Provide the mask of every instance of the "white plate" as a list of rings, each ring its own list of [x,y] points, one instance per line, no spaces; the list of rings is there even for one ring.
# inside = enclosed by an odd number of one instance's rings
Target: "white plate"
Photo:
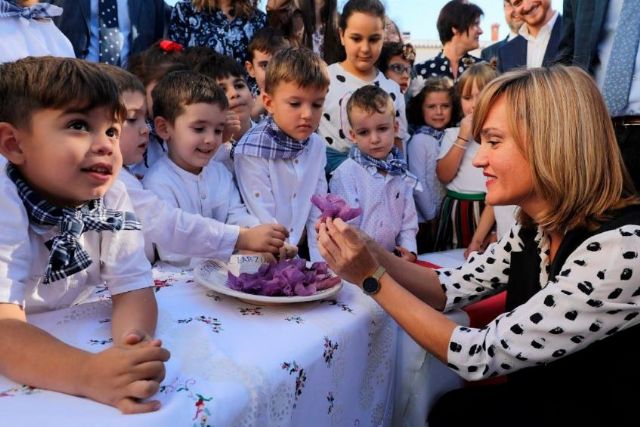
[[[228,270],[225,262],[217,260],[205,260],[196,266],[193,272],[195,280],[202,285],[216,292],[237,298],[245,302],[258,305],[268,305],[277,304],[300,303],[325,299],[333,296],[339,292],[342,287],[342,282],[330,288],[320,291],[308,296],[271,296],[255,295],[237,291],[228,287]]]

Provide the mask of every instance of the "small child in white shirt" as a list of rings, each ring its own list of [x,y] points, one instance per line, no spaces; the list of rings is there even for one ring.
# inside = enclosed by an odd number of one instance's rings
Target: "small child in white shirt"
[[[144,189],[141,182],[129,171],[128,166],[140,162],[149,141],[149,129],[146,122],[147,111],[144,86],[136,76],[118,67],[99,64],[116,83],[121,93],[121,98],[126,109],[126,117],[120,138],[120,147],[122,154],[124,167],[118,176],[118,180],[124,183],[132,201],[136,214],[142,223],[145,240],[145,251],[149,260],[153,261],[155,257],[154,244],[167,248],[172,252],[194,257],[212,258],[227,260],[235,250],[278,253],[288,234],[285,228],[278,224],[268,224],[247,228],[218,221],[212,218],[186,212],[165,202],[150,190]]]
[[[142,233],[124,186],[115,180],[123,163],[117,141],[125,114],[116,85],[97,65],[74,59],[43,57],[25,59],[0,65],[0,152],[9,162],[0,174],[0,374],[20,383],[84,397],[113,406],[124,412],[149,412],[159,409],[159,400],[145,400],[156,393],[164,376],[164,363],[170,356],[158,340],[152,338],[157,320],[157,309],[150,266],[144,255]],[[71,306],[100,284],[107,284],[113,305],[112,320],[113,347],[98,353],[91,353],[69,346],[27,322],[27,314]]]
[[[156,131],[168,144],[168,155],[158,160],[150,169],[143,179],[144,186],[154,192],[167,203],[188,212],[202,215],[226,223],[249,228],[260,224],[257,218],[247,212],[231,174],[222,163],[210,161],[221,144],[227,116],[228,103],[224,92],[211,78],[192,71],[176,71],[162,78],[152,92]],[[178,265],[189,264],[190,258],[174,252],[167,245],[156,245],[160,259]]]
[[[227,111],[227,121],[221,147],[217,150],[213,160],[221,162],[233,173],[233,163],[232,152],[234,147],[241,138],[254,124],[250,116],[254,105],[254,99],[245,77],[245,71],[237,61],[231,57],[211,51],[209,55],[205,55],[193,66],[193,70],[212,78],[223,90],[229,103],[229,107]]]
[[[395,250],[404,258],[412,262],[416,262],[416,234],[418,229],[417,216],[413,195],[414,188],[419,186],[417,177],[410,173],[399,149],[394,146],[394,136],[398,126],[392,99],[387,92],[375,85],[367,85],[356,90],[349,99],[346,107],[350,128],[349,134],[355,145],[350,151],[349,157],[333,173],[330,182],[331,193],[339,195],[345,199],[350,206],[362,208],[362,214],[349,222],[361,229],[387,250]]]
[[[0,0],[0,63],[13,61],[30,56],[44,56],[48,55],[74,58],[75,54],[71,43],[68,39],[56,26],[51,18],[62,15],[62,9],[56,5],[29,0]]]
[[[265,79],[265,90],[261,93],[263,104],[271,115],[246,133],[236,146],[234,160],[237,181],[244,200],[249,210],[263,223],[279,222],[289,229],[289,243],[302,246],[306,232],[310,260],[315,261],[323,260],[317,250],[315,223],[321,212],[311,204],[311,195],[326,193],[327,189],[324,167],[326,160],[323,140],[314,132],[318,126],[329,82],[326,66],[321,58],[307,48],[286,48],[276,53],[268,63]]]

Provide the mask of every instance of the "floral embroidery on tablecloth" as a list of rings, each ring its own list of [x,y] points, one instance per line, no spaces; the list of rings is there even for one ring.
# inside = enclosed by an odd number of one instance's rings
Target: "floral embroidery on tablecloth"
[[[250,315],[254,316],[261,316],[263,315],[262,311],[262,307],[244,307],[246,308],[239,307],[239,312],[244,316]]]
[[[353,309],[346,304],[342,303],[340,303],[335,299],[327,299],[320,302],[323,303],[327,303],[331,305],[340,307],[342,311],[348,312],[349,313],[354,314],[354,313]]]
[[[324,338],[324,348],[323,357],[328,368],[329,367],[330,367],[333,359],[334,353],[338,348],[338,343],[333,343],[326,335]]]
[[[206,293],[206,297],[208,297],[212,299],[217,302],[219,302],[223,300],[223,298],[218,294],[213,291],[209,291]]]
[[[293,322],[297,324],[301,324],[304,323],[304,319],[300,316],[289,316],[284,319],[289,322]]]
[[[156,293],[160,291],[161,289],[171,287],[172,285],[170,279],[160,280],[162,279],[154,279],[154,288]]]
[[[190,389],[197,383],[192,377],[182,381],[178,376],[169,384],[160,386],[159,393],[166,394],[186,392],[188,397],[194,401],[195,411],[194,415],[192,419],[194,427],[207,427],[211,426],[208,422],[208,418],[211,414],[210,410],[206,407],[207,402],[209,402],[214,398],[210,397],[206,397]]]
[[[8,397],[21,396],[30,395],[41,392],[41,390],[37,388],[31,386],[25,385],[18,385],[8,389],[0,392],[0,398],[4,397]]]
[[[326,398],[329,403],[328,409],[327,413],[330,414],[332,413],[334,406],[334,401],[335,399],[332,392],[329,392]]]
[[[183,324],[187,324],[193,322],[191,321],[196,321],[204,323],[212,327],[211,328],[212,332],[218,333],[223,330],[222,323],[216,318],[208,316],[201,315],[196,317],[190,317],[182,319],[178,319],[176,323]]]
[[[289,375],[297,374],[295,386],[295,394],[294,392],[295,401],[293,407],[296,408],[296,403],[298,399],[301,394],[306,382],[306,373],[304,369],[298,365],[296,361],[290,362],[284,362],[281,364],[281,368],[288,371]]]
[[[208,417],[212,414],[207,407],[206,409],[206,402],[212,401],[212,397],[206,398],[199,394],[195,394],[198,398],[195,403],[196,411],[193,420],[197,422],[193,426],[202,427],[210,427],[210,424],[207,423]]]
[[[110,344],[113,342],[113,338],[110,338],[106,339],[90,339],[89,342],[92,345],[105,345]]]

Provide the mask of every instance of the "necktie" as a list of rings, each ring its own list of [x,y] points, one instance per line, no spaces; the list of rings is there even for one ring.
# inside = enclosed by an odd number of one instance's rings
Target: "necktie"
[[[627,105],[640,38],[640,0],[624,0],[619,21],[614,38],[612,49],[605,75],[602,92],[611,116],[619,115]]]
[[[98,14],[100,45],[99,62],[115,65],[121,65],[120,54],[122,46],[122,41],[118,23],[118,13],[117,0],[99,0],[98,7]]]

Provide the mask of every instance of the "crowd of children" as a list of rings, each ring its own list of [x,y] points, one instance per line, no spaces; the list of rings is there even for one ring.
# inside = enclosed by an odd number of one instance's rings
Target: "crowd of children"
[[[199,258],[227,259],[236,251],[262,252],[271,259],[301,255],[313,261],[321,260],[316,243],[316,225],[321,212],[310,202],[314,194],[336,193],[363,213],[351,221],[385,248],[412,263],[420,252],[465,247],[479,250],[494,224],[493,209],[482,212],[485,189],[482,174],[471,163],[478,146],[471,137],[471,121],[477,94],[497,73],[486,63],[471,66],[454,86],[448,78],[429,78],[421,92],[404,105],[415,53],[412,46],[391,42],[384,45],[385,9],[378,0],[348,0],[343,9],[337,29],[345,56],[328,66],[319,55],[306,48],[292,47],[279,31],[268,27],[256,31],[248,46],[244,67],[233,45],[234,58],[204,46],[189,46],[196,36],[185,35],[186,46],[165,39],[130,59],[128,71],[108,65],[51,57],[24,59],[0,65],[0,149],[7,172],[0,175],[1,202],[5,214],[0,225],[0,303],[0,317],[17,322],[0,322],[2,337],[12,337],[0,343],[0,372],[16,381],[88,397],[117,407],[125,413],[156,410],[159,402],[143,400],[157,392],[169,354],[153,336],[157,316],[149,264],[158,260],[184,266]],[[25,322],[26,313],[55,309],[81,301],[92,286],[105,282],[113,299],[113,349],[92,356],[65,345]],[[33,354],[48,352],[50,362],[58,367],[55,373],[23,355],[21,348]],[[136,372],[117,384],[106,379],[122,372]],[[139,363],[151,365],[140,374]],[[457,110],[464,114],[457,128]],[[332,28],[326,19],[319,27]],[[71,374],[78,366],[84,375]]]

